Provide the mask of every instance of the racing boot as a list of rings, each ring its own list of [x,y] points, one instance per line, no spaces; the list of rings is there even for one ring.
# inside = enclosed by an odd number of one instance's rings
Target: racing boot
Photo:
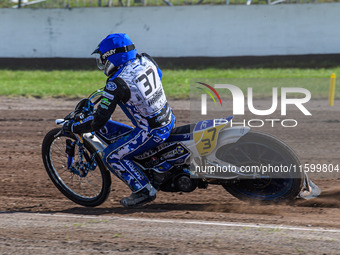
[[[122,198],[120,202],[122,206],[127,207],[131,207],[140,206],[152,201],[156,198],[156,196],[157,190],[149,183],[141,190],[137,192],[133,193],[128,197]]]

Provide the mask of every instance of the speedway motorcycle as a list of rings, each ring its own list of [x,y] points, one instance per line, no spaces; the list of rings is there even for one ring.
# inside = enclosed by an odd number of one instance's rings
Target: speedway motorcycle
[[[215,120],[205,120],[174,128],[169,138],[162,144],[155,148],[135,157],[133,161],[138,164],[155,188],[164,192],[191,192],[197,189],[205,189],[210,185],[220,185],[228,192],[239,199],[249,201],[273,202],[290,201],[299,197],[307,199],[320,195],[320,190],[308,177],[304,172],[299,170],[300,162],[298,156],[289,146],[279,139],[269,134],[250,131],[250,127],[229,127],[229,122],[233,117],[228,117]],[[90,207],[101,205],[109,196],[111,189],[111,175],[103,160],[104,150],[107,146],[132,130],[129,126],[110,120],[101,130],[89,133],[78,134],[58,128],[53,129],[46,134],[42,144],[42,157],[45,168],[54,185],[68,198],[79,205]],[[62,125],[67,121],[79,121],[94,113],[96,104],[101,100],[102,91],[98,90],[79,102],[73,111],[63,119],[57,119],[55,124]]]

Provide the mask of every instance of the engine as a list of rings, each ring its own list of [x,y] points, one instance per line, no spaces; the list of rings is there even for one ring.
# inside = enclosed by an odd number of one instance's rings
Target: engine
[[[170,171],[166,173],[158,173],[154,171],[150,171],[149,174],[149,178],[154,187],[159,190],[167,192],[191,192],[197,188],[198,184],[197,180],[189,177],[191,176],[187,173],[183,172],[183,170],[179,168],[179,171]]]

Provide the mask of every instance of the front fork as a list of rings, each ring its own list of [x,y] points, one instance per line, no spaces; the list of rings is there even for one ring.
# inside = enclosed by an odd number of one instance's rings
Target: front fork
[[[83,138],[82,136],[78,134],[74,134],[77,140],[73,141],[71,139],[67,139],[66,142],[66,147],[65,151],[67,155],[67,169],[71,171],[73,173],[80,176],[81,177],[86,177],[89,171],[93,170],[96,168],[97,164],[95,160],[96,154],[97,156],[98,151],[89,156],[85,150],[84,147],[84,143]],[[74,163],[75,154],[75,150],[76,144],[78,147],[78,161]],[[85,160],[88,163],[84,163],[84,158],[85,156]]]
[[[71,139],[67,139],[66,142],[66,149],[65,151],[68,156],[67,165],[67,169],[71,169],[70,168],[73,162],[75,154],[75,144]]]

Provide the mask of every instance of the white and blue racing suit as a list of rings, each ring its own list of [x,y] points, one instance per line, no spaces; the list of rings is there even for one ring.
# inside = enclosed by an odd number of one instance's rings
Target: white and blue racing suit
[[[168,138],[175,123],[175,118],[170,107],[167,102],[165,94],[161,83],[162,73],[153,59],[146,54],[138,55],[135,60],[130,61],[119,67],[117,71],[110,77],[108,78],[102,99],[94,115],[87,118],[80,123],[75,123],[73,129],[76,132],[86,132],[98,130],[109,120],[117,104],[118,104],[131,121],[135,127],[128,134],[121,137],[116,141],[108,146],[104,151],[104,162],[114,174],[128,185],[133,192],[137,192],[145,187],[149,182],[147,178],[140,169],[131,159],[131,158],[157,146],[162,143]]]

